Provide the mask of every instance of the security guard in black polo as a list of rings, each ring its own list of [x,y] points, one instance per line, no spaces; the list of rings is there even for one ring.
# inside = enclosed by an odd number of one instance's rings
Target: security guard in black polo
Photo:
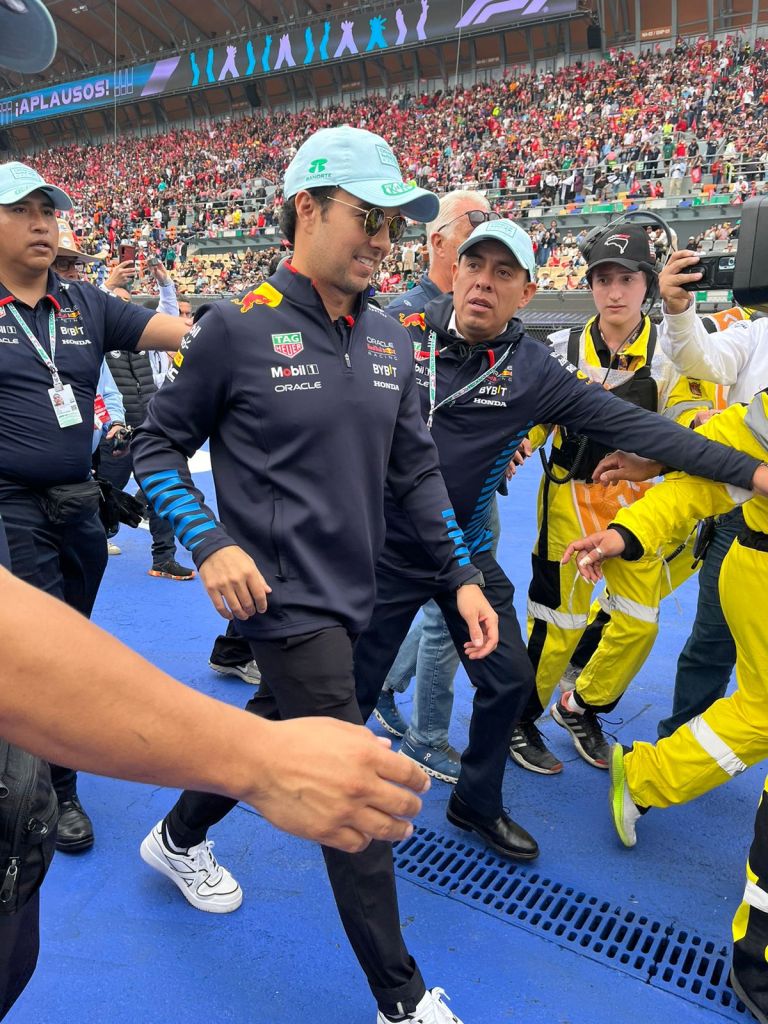
[[[88,617],[107,561],[106,537],[98,515],[98,490],[90,474],[95,395],[104,350],[176,349],[185,330],[183,321],[119,301],[88,284],[61,281],[50,269],[58,249],[56,209],[69,210],[73,204],[62,190],[45,182],[33,168],[14,162],[0,165],[0,511],[8,539],[12,570],[22,579],[63,600]],[[52,773],[61,808],[58,848],[71,851],[86,849],[93,844],[92,825],[77,799],[75,771],[52,765]]]

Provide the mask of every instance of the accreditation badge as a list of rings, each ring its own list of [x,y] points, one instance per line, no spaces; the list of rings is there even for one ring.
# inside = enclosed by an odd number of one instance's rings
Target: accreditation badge
[[[67,384],[48,389],[49,397],[60,428],[64,428],[79,424],[83,421],[71,386]]]

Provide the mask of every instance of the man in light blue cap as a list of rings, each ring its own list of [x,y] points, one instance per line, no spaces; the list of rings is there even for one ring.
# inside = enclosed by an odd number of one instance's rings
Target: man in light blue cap
[[[294,197],[299,191],[333,187],[341,188],[373,207],[398,207],[403,214],[415,221],[430,222],[437,214],[439,204],[435,194],[403,180],[397,159],[389,144],[380,136],[369,131],[345,125],[318,131],[303,144],[286,171],[283,190],[286,200]]]
[[[467,746],[461,757],[461,772],[446,809],[447,820],[462,830],[474,832],[498,852],[513,859],[532,860],[539,854],[536,840],[507,814],[501,792],[510,739],[534,688],[534,670],[529,655],[537,640],[526,650],[513,606],[513,587],[493,556],[489,520],[495,492],[514,453],[535,423],[558,423],[603,445],[628,449],[700,476],[736,484],[736,476],[751,485],[755,464],[731,465],[732,450],[708,443],[703,437],[656,414],[617,400],[560,356],[530,336],[515,314],[529,303],[536,291],[534,250],[526,232],[511,220],[497,220],[481,224],[459,248],[452,295],[441,296],[426,305],[423,324],[410,325],[422,412],[435,442],[454,515],[451,526],[461,533],[473,565],[483,574],[485,596],[499,616],[499,644],[485,659],[467,659],[452,595],[444,594],[403,510],[392,500],[385,505],[387,536],[376,574],[376,604],[368,627],[355,647],[355,666],[358,700],[364,717],[373,711],[382,683],[417,611],[430,598],[438,602],[475,692]],[[547,569],[532,599],[545,604],[559,586],[559,562],[540,555]]]
[[[437,215],[437,197],[403,180],[395,155],[380,135],[345,126],[318,131],[299,148],[286,173],[280,228],[295,250],[267,281],[238,298],[204,307],[169,381],[154,397],[133,444],[134,472],[158,514],[172,521],[178,538],[191,551],[204,585],[220,615],[233,617],[263,675],[260,688],[246,707],[255,714],[274,719],[323,714],[360,724],[352,662],[354,641],[366,627],[375,599],[375,567],[383,542],[385,490],[389,488],[408,515],[435,577],[452,594],[469,658],[485,658],[497,643],[496,616],[483,595],[478,574],[454,528],[435,448],[421,419],[410,337],[402,326],[366,301],[372,278],[405,228],[405,216],[431,221]],[[375,841],[355,854],[324,848],[323,853],[341,921],[378,1006],[377,1024],[460,1024],[437,987],[429,991],[402,937],[391,848]],[[244,897],[240,885],[211,854],[208,833],[234,806],[235,800],[187,790],[140,845],[143,861],[173,882],[192,906],[209,913],[236,912]],[[220,523],[194,485],[185,457],[211,436]]]
[[[63,280],[52,271],[60,240],[55,210],[69,210],[73,205],[64,190],[45,181],[34,168],[15,161],[0,165],[0,335],[4,343],[0,347],[0,514],[5,526],[14,575],[63,600],[88,617],[107,561],[106,535],[98,513],[98,492],[91,478],[91,452],[96,391],[105,350],[177,349],[185,328],[177,319],[124,303],[86,283]],[[52,776],[61,810],[56,848],[74,853],[88,849],[94,840],[92,825],[77,796],[77,773],[69,767],[53,765]]]

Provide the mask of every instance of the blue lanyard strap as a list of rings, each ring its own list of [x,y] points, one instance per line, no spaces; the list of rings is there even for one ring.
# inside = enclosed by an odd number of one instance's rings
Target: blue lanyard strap
[[[438,409],[454,402],[478,387],[505,362],[513,347],[511,343],[499,359],[479,376],[463,387],[436,403],[436,351],[437,335],[433,329],[429,335],[429,394],[430,410],[426,425],[431,431],[434,415]]]

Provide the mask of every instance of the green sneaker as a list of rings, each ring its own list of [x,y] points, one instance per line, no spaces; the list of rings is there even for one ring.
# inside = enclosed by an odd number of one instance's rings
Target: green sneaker
[[[620,744],[616,743],[610,749],[609,770],[610,779],[609,792],[609,802],[611,817],[617,833],[622,843],[627,847],[633,847],[637,844],[635,825],[641,815],[641,811],[631,798],[626,780],[624,764],[625,748]]]

